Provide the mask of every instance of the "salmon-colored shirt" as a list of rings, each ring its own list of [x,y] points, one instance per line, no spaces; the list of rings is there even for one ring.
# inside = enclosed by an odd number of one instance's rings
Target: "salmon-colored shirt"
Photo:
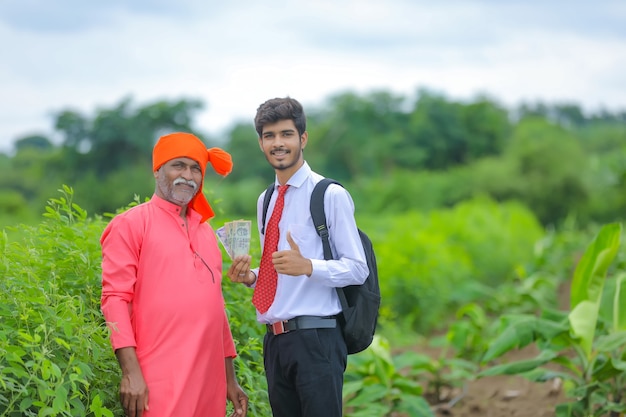
[[[226,390],[225,357],[234,357],[236,353],[226,314],[221,288],[222,260],[214,232],[208,223],[200,223],[200,215],[189,208],[187,214],[188,227],[180,216],[180,207],[154,195],[150,201],[137,206],[115,217],[105,229],[101,238],[102,252],[102,312],[111,331],[111,342],[114,349],[134,346],[149,390],[149,411],[143,414],[147,417],[193,417],[224,416],[226,408]]]

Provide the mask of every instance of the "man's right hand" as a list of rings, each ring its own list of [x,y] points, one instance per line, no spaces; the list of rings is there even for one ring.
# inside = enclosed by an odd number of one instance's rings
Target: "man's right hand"
[[[250,270],[251,256],[249,255],[239,255],[234,258],[230,267],[227,272],[227,276],[229,277],[232,282],[242,283],[249,286],[253,284],[256,280],[255,274]]]

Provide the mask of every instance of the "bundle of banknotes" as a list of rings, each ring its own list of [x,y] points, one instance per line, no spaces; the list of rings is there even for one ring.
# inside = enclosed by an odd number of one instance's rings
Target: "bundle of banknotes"
[[[218,238],[224,247],[231,259],[239,255],[248,254],[250,249],[251,227],[251,220],[234,220],[236,221],[227,222],[221,227],[216,230]]]

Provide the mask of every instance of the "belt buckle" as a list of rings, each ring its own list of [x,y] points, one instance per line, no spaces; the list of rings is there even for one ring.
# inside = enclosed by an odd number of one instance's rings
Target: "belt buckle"
[[[289,330],[285,328],[285,321],[278,321],[280,322],[276,322],[271,325],[273,335],[278,335],[289,332]]]

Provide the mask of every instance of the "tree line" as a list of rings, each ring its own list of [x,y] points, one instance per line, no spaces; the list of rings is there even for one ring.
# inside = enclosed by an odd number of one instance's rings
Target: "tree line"
[[[530,207],[544,224],[558,223],[571,216],[583,221],[605,221],[626,213],[626,112],[601,110],[587,115],[578,104],[524,103],[510,110],[489,96],[480,96],[468,101],[458,101],[422,88],[413,98],[382,90],[361,94],[348,91],[329,96],[320,107],[307,107],[309,139],[305,157],[316,171],[348,184],[360,209],[374,213],[381,210],[424,210],[451,205],[477,194],[485,194],[497,200],[518,200]],[[259,150],[252,120],[237,122],[221,137],[211,137],[196,129],[193,118],[205,103],[196,99],[162,100],[139,106],[128,96],[110,108],[98,109],[92,116],[66,108],[53,115],[53,132],[49,135],[34,135],[17,138],[13,156],[0,154],[0,167],[5,174],[0,179],[0,213],[6,221],[30,221],[42,212],[46,202],[63,183],[74,187],[79,204],[93,214],[112,212],[130,202],[134,195],[151,196],[154,185],[150,173],[152,148],[158,136],[171,131],[194,132],[210,146],[220,146],[231,152],[236,167],[226,179],[208,178],[206,186],[223,205],[223,210],[234,215],[254,214],[256,196],[274,176]]]

